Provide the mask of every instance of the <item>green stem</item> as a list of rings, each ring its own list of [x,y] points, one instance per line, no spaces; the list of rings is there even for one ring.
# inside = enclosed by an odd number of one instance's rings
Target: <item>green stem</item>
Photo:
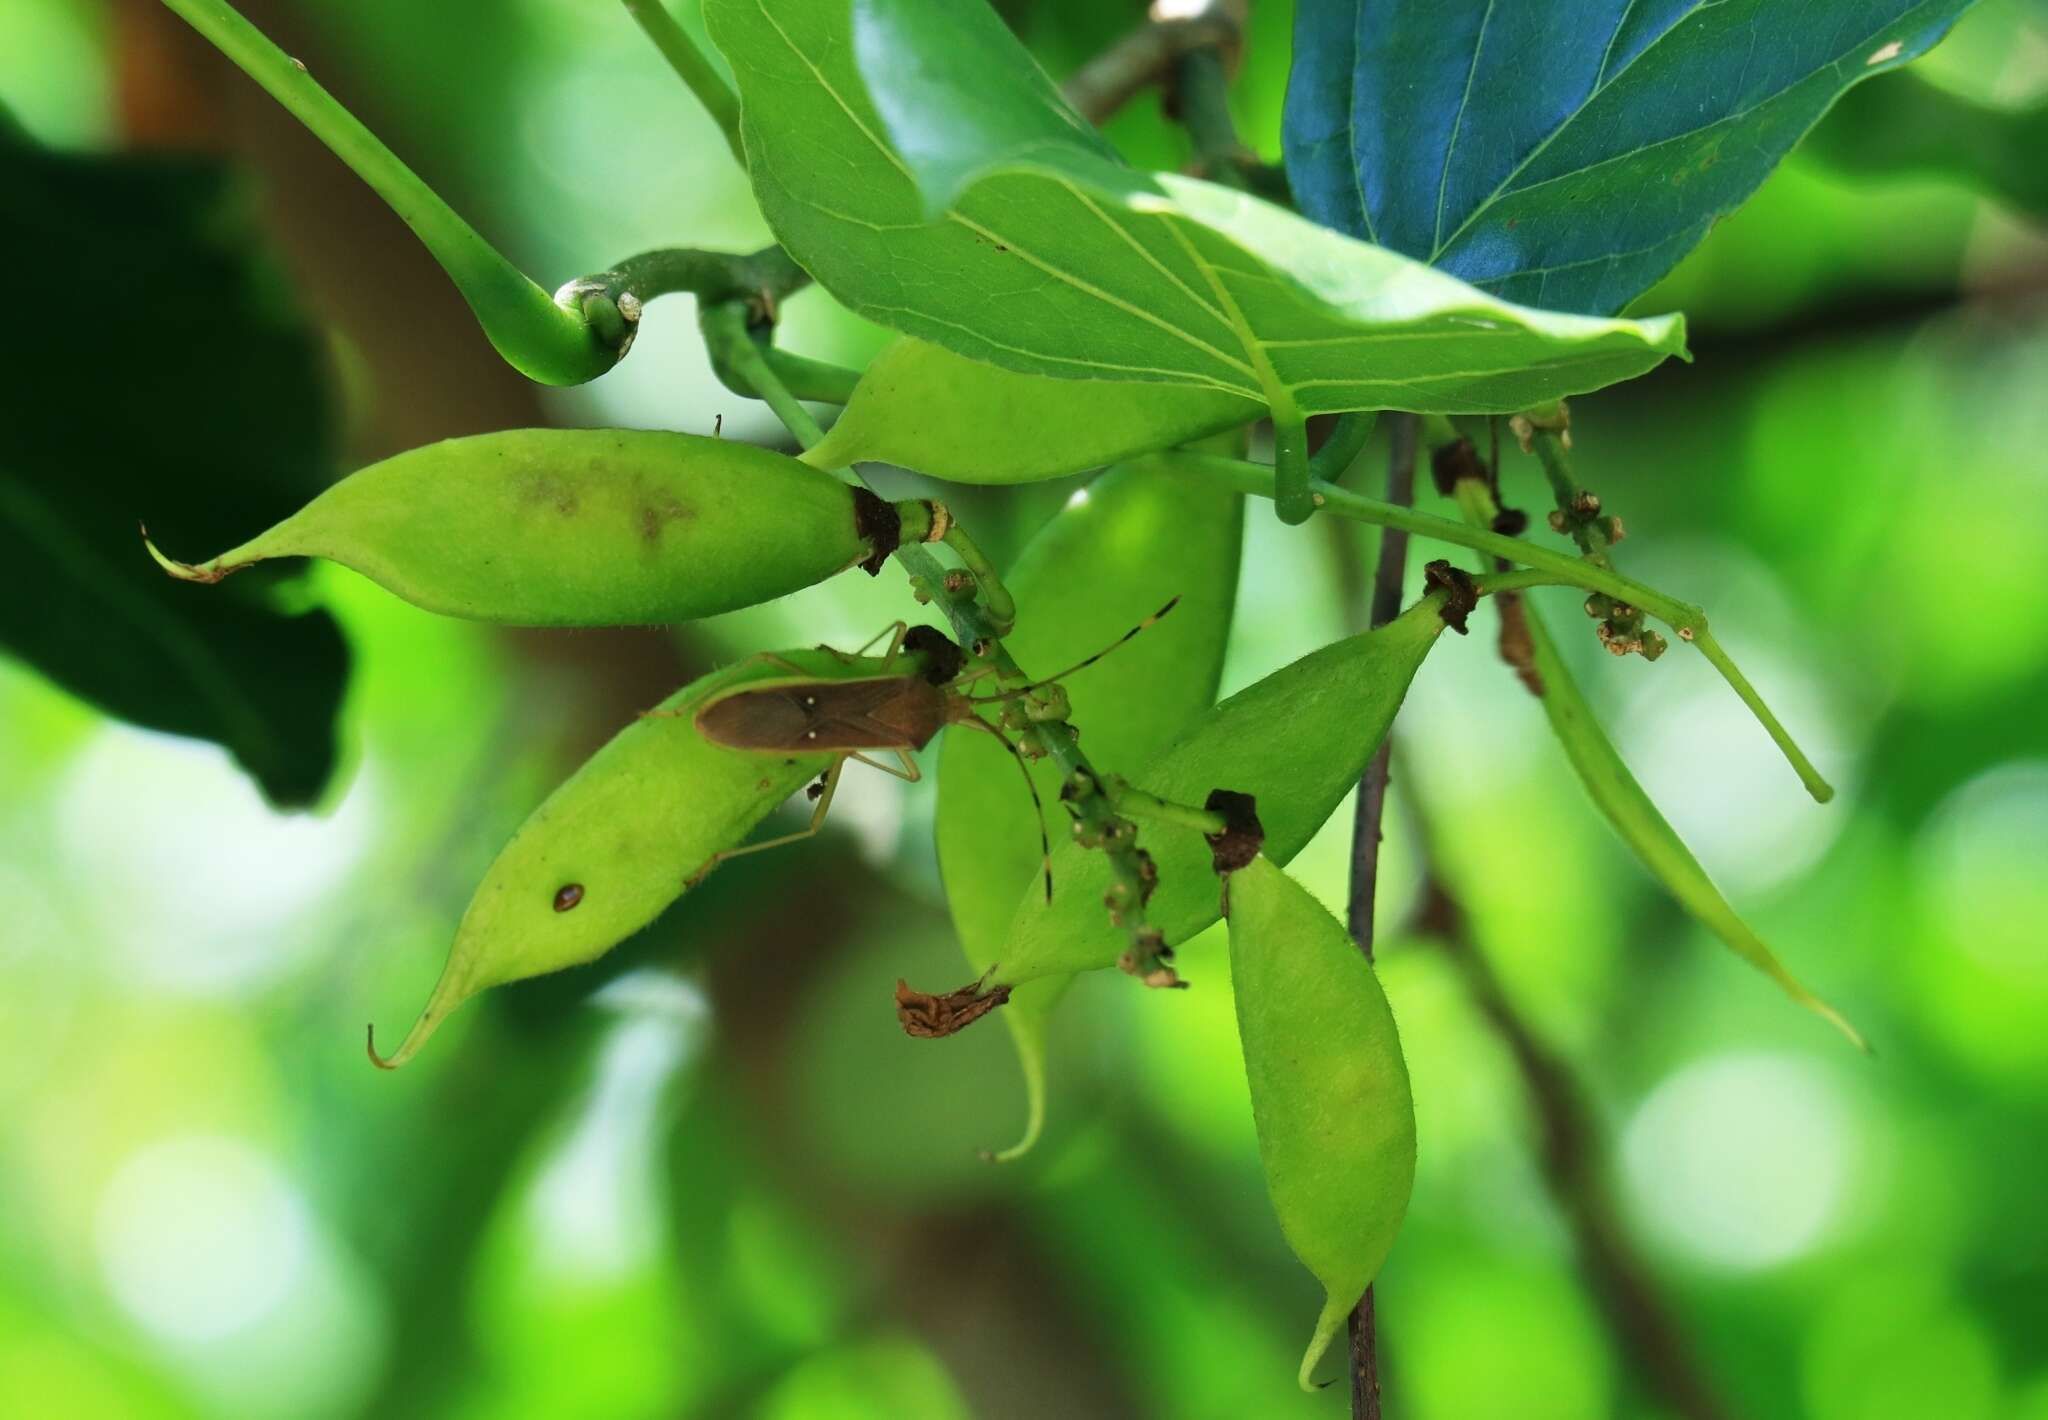
[[[1324,512],[1371,524],[1400,528],[1417,535],[1483,552],[1552,576],[1558,583],[1598,592],[1633,605],[1671,626],[1680,638],[1697,647],[1763,725],[1816,801],[1827,802],[1834,792],[1709,631],[1702,609],[1668,596],[1593,561],[1372,498],[1317,480],[1310,485],[1313,496]],[[1146,455],[1131,462],[1164,473],[1192,477],[1257,496],[1274,497],[1275,470],[1249,461],[1185,451]],[[1489,590],[1511,590],[1505,586],[1489,586]]]
[[[509,364],[536,382],[560,386],[584,382],[612,368],[618,354],[598,338],[579,310],[564,307],[510,263],[311,76],[223,0],[163,0],[166,4],[275,98],[360,177],[407,223],[458,287],[494,347]]]
[[[1104,786],[1106,794],[1117,812],[1131,818],[1173,826],[1210,836],[1224,833],[1229,825],[1221,815],[1206,810],[1164,800],[1137,788],[1119,776],[1111,776]]]
[[[1583,491],[1570,467],[1561,432],[1538,428],[1531,435],[1530,447],[1536,455],[1552,488],[1554,501],[1564,518],[1570,534],[1588,557],[1606,562],[1611,542],[1604,525],[1596,519],[1582,520],[1573,514],[1573,505]]]
[[[1465,524],[1358,494],[1320,479],[1311,482],[1310,493],[1323,512],[1370,524],[1400,528],[1413,534],[1481,551],[1554,575],[1561,583],[1631,601],[1685,634],[1705,627],[1702,610],[1586,560]],[[1275,470],[1257,463],[1213,455],[1179,452],[1148,454],[1131,462],[1165,473],[1196,478],[1256,496],[1274,498]]]
[[[1310,458],[1310,476],[1312,480],[1340,482],[1368,443],[1377,423],[1377,413],[1373,411],[1356,411],[1340,415],[1325,442]]]
[[[1311,488],[1313,479],[1307,444],[1306,420],[1288,401],[1285,407],[1277,399],[1270,410],[1274,438],[1273,491],[1265,496],[1272,497],[1280,520],[1290,525],[1299,525],[1313,515],[1318,505]]]
[[[1835,791],[1802,751],[1782,724],[1703,623],[1689,634],[1681,629],[1680,635],[1691,642],[1719,672],[1765,729],[1795,770],[1808,792],[1817,802],[1826,803],[1832,799]]]
[[[746,163],[740,128],[740,107],[736,96],[716,67],[659,0],[624,0],[625,8],[719,127],[735,160],[745,169]]]
[[[993,564],[961,525],[954,521],[942,536],[945,543],[953,549],[967,569],[974,574],[977,585],[987,605],[989,618],[999,635],[1007,635],[1014,625],[1016,613],[1014,600],[1002,582]]]

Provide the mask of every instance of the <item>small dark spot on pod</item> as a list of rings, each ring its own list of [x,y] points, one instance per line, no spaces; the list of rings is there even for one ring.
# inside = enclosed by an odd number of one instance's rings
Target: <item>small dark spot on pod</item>
[[[566,912],[576,907],[584,897],[584,887],[579,883],[571,883],[563,886],[554,894],[553,905],[555,912]]]

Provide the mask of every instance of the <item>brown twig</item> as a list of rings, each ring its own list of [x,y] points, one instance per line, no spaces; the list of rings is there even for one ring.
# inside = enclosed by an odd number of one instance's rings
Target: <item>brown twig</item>
[[[1539,1160],[1546,1188],[1571,1233],[1581,1270],[1624,1358],[1644,1387],[1685,1420],[1729,1420],[1730,1415],[1704,1373],[1671,1306],[1619,1222],[1611,1188],[1609,1154],[1583,1084],[1519,1014],[1478,945],[1465,910],[1434,870],[1428,875],[1416,926],[1438,943],[1459,974],[1474,1003],[1507,1048],[1519,1075],[1537,1131]]]
[[[1350,934],[1368,960],[1373,957],[1374,913],[1383,814],[1390,778],[1390,740],[1383,743],[1362,776],[1355,810],[1347,918]],[[1355,1420],[1380,1420],[1381,1404],[1374,1293],[1369,1287],[1351,1314],[1348,1327],[1352,1414]],[[1372,627],[1384,626],[1399,614],[1405,576],[1408,533],[1391,527],[1383,530],[1374,580],[1369,619]],[[1390,441],[1387,501],[1401,506],[1412,502],[1418,439],[1417,419],[1412,415],[1396,415],[1389,421]]]
[[[1223,0],[1193,18],[1148,22],[1076,70],[1063,85],[1064,94],[1077,111],[1094,124],[1107,120],[1141,91],[1167,80],[1179,58],[1200,48],[1230,49],[1238,43],[1241,35],[1240,6]]]

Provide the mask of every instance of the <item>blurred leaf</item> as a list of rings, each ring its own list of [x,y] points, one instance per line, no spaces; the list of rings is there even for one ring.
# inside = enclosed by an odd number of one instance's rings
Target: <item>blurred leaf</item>
[[[1914,59],[1938,40],[1970,0],[1858,0],[1816,7],[1785,0],[1688,0],[1651,7],[1588,0],[1461,1],[1368,6],[1365,0],[1301,0],[1286,118],[1286,163],[1303,212],[1330,226],[1424,260],[1505,298],[1551,309],[1616,312],[1671,268],[1720,217],[1740,205],[1846,87]]]
[[[223,594],[172,583],[148,561],[135,532],[138,518],[192,546],[232,542],[294,510],[330,473],[332,423],[316,338],[284,297],[257,243],[243,194],[219,166],[190,160],[76,157],[0,140],[0,189],[8,192],[8,216],[0,224],[0,266],[33,283],[32,327],[0,347],[0,379],[9,393],[7,418],[0,420],[0,524],[7,528],[16,594],[0,604],[0,644],[73,693],[139,725],[221,742],[278,804],[304,804],[319,796],[336,763],[334,722],[346,679],[348,654],[334,620],[322,610],[286,616],[274,597],[301,577],[267,573]]]
[[[983,5],[911,0],[710,0],[710,31],[735,67],[754,191],[778,238],[825,287],[859,313],[976,359],[1035,374],[1191,384],[1306,413],[1389,407],[1435,411],[1507,411],[1636,376],[1683,349],[1682,321],[1618,322],[1523,311],[1386,250],[1348,239],[1255,198],[1191,179],[1133,173],[1067,108],[1028,54]]]
[[[1849,91],[1808,141],[1809,152],[1841,171],[1871,178],[1930,173],[1959,179],[2035,218],[2048,218],[2048,101],[2017,109],[2001,109],[1962,97],[1907,73]]]
[[[1105,773],[1129,772],[1164,748],[1215,700],[1235,600],[1243,524],[1241,496],[1184,488],[1169,478],[1115,468],[1092,484],[1036,537],[1004,580],[1018,603],[1019,620],[1006,645],[1035,674],[1051,674],[1103,649],[1174,596],[1180,599],[1172,614],[1066,684],[1075,725],[1081,729],[1091,762]],[[947,901],[968,962],[978,973],[994,961],[1020,899],[1041,870],[1039,829],[1011,756],[985,736],[948,733],[940,762],[936,831]],[[1045,1023],[1069,981],[1063,977],[1019,987],[1001,1014],[1017,1044],[1029,1094],[1026,1134],[1017,1151],[1033,1143],[1043,1119]],[[1030,767],[1041,798],[1057,814],[1062,777],[1049,760]]]

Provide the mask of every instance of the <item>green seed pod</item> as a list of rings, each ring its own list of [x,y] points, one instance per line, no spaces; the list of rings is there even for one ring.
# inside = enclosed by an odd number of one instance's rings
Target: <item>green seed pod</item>
[[[1640,785],[1597,720],[1533,605],[1523,604],[1533,667],[1542,687],[1541,700],[1552,729],[1593,802],[1641,862],[1694,918],[1718,936],[1729,948],[1776,983],[1792,1000],[1828,1021],[1860,1049],[1869,1049],[1862,1035],[1836,1009],[1806,988],[1726,899],[1682,839]]]
[[[1011,484],[1046,479],[1097,468],[1124,458],[1252,422],[1264,414],[1263,406],[1239,395],[1198,387],[1026,374],[975,361],[944,348],[906,337],[884,348],[864,372],[847,407],[825,438],[802,457],[821,469],[869,460],[891,462],[942,478],[974,484]]]
[[[1007,646],[1024,666],[1047,674],[1102,649],[1171,598],[1180,598],[1173,613],[1068,683],[1068,717],[1082,730],[1091,761],[1105,772],[1127,772],[1151,759],[1214,702],[1233,608],[1242,538],[1243,498],[1189,487],[1169,477],[1123,468],[1109,470],[1049,523],[1003,577],[1020,610]],[[1032,804],[1020,793],[1013,759],[985,735],[948,734],[943,745],[938,778],[936,837],[947,901],[967,959],[977,974],[997,958],[1021,892],[1039,879],[1040,841]],[[1016,1158],[1034,1143],[1043,1125],[1045,1033],[1050,1014],[1070,980],[1062,976],[1034,982],[1013,993],[1000,1014],[1017,1047],[1027,1087],[1027,1125],[1023,1140],[996,1158]],[[1053,762],[1040,759],[1031,768],[1044,802],[1057,804],[1063,781]]]
[[[1266,831],[1265,853],[1282,864],[1299,852],[1357,781],[1385,734],[1417,668],[1443,629],[1440,593],[1426,597],[1387,626],[1329,645],[1283,668],[1214,707],[1145,768],[1130,777],[1134,786],[1172,803],[1201,805],[1212,790],[1225,787],[1255,796]],[[1113,879],[1106,857],[1068,840],[1052,854],[1057,894],[1051,903],[1027,891],[1014,916],[992,981],[1013,987],[1040,977],[1103,968],[1116,964],[1129,940],[1111,925],[1102,903]],[[1192,830],[1154,823],[1139,838],[1156,863],[1159,883],[1146,912],[1169,946],[1185,941],[1217,920],[1220,910],[1208,842]]]
[[[767,754],[736,751],[707,742],[693,723],[694,712],[714,696],[750,681],[788,676],[787,667],[749,660],[708,674],[666,699],[658,709],[679,714],[636,719],[610,741],[537,807],[490,867],[461,919],[447,965],[422,1014],[394,1056],[377,1062],[393,1069],[409,1060],[458,1005],[486,988],[592,961],[649,922],[689,888],[722,851],[738,846],[771,810],[834,762],[831,754]],[[869,657],[849,663],[825,651],[791,651],[780,657],[826,679],[880,673],[883,662]]]
[[[930,532],[932,508],[921,501],[890,505],[783,455],[739,443],[666,432],[530,429],[442,441],[371,465],[341,481],[284,522],[200,566],[175,562],[150,549],[167,571],[186,580],[214,582],[246,565],[278,556],[320,556],[348,566],[425,610],[482,621],[537,627],[660,624],[712,615],[780,597]]]
[[[1262,855],[1227,878],[1230,953],[1236,1011],[1261,1158],[1271,1199],[1290,1248],[1328,1293],[1300,1367],[1299,1384],[1312,1391],[1310,1373],[1383,1263],[1400,1228],[1411,1195],[1416,1163],[1416,1123],[1408,1076],[1391,1011],[1376,975],[1341,924],[1308,892]]]

